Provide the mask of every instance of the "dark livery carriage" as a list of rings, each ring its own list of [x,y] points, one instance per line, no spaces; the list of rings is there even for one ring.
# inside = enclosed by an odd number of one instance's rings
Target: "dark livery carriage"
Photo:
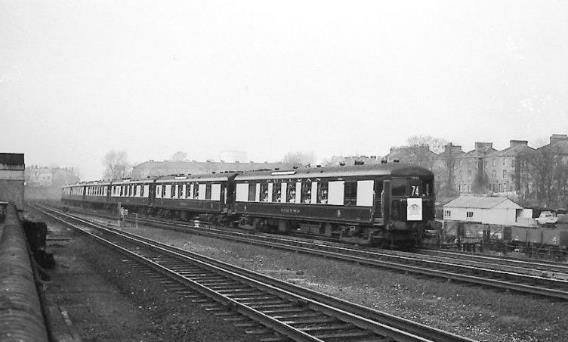
[[[380,164],[382,165],[321,168],[311,168],[282,171],[252,172],[238,175],[235,179],[236,194],[234,211],[256,229],[274,229],[281,232],[297,231],[360,243],[398,245],[415,245],[421,241],[424,229],[429,226],[434,217],[433,174],[426,169],[400,164]]]
[[[68,203],[113,206],[119,203],[130,210],[150,214],[187,219],[199,218],[226,224],[230,223],[261,231],[298,232],[357,243],[403,247],[416,246],[421,242],[424,230],[433,225],[434,215],[433,174],[424,168],[396,163],[389,164],[297,169],[164,177],[142,180],[123,180],[110,183],[94,182],[78,184],[64,187],[62,200]]]

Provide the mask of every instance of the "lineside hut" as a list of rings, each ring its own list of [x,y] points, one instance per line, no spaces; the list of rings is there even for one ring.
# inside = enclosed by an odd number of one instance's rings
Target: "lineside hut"
[[[475,244],[479,244],[483,241],[494,240],[503,240],[504,226],[512,226],[524,224],[526,220],[523,208],[509,199],[505,197],[471,196],[462,196],[444,205],[443,209],[444,227],[442,233],[442,243],[456,243],[459,249],[461,244],[471,244],[465,248],[475,248]]]
[[[444,205],[444,211],[443,215],[444,221],[459,221],[480,223],[484,224],[507,225],[517,225],[523,218],[523,207],[505,197],[466,196],[462,196]]]
[[[24,160],[24,154],[14,153],[0,153],[0,202],[13,202],[18,210],[23,210],[24,200],[24,171],[25,167]]]

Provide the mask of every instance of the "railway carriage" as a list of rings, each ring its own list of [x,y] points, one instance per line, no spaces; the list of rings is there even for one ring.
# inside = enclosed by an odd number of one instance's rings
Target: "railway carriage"
[[[94,182],[85,182],[73,185],[64,186],[62,190],[62,201],[71,204],[82,204],[102,205],[107,202],[109,182],[96,181]]]
[[[62,193],[61,198],[63,203],[68,204],[73,204],[78,205],[82,204],[84,200],[83,195],[84,197],[84,190],[85,186],[84,183],[78,183],[80,184],[67,185],[62,188]]]
[[[152,207],[154,211],[168,211],[164,214],[171,216],[177,216],[185,218],[200,214],[208,215],[216,221],[220,220],[220,215],[227,214],[233,197],[233,186],[232,182],[236,174],[232,173],[221,173],[219,174],[194,175],[171,177],[162,177],[158,178],[150,189],[153,199]]]
[[[63,187],[62,202],[69,204],[76,204],[110,208],[116,208],[119,203],[131,211],[174,218],[188,219],[197,217],[213,222],[231,223],[261,231],[298,232],[349,242],[397,247],[413,247],[421,242],[424,230],[434,224],[433,173],[419,167],[395,163],[389,164],[246,172],[162,177],[139,180],[82,183]]]
[[[137,180],[123,179],[125,180],[116,181],[112,182],[109,186],[107,202],[110,205],[117,205],[120,203],[121,206],[138,210],[149,207],[152,203],[152,197],[150,193],[150,189],[154,181],[153,179]]]
[[[433,173],[422,168],[399,164],[382,164],[365,166],[295,169],[297,170],[253,172],[237,175],[235,179],[236,194],[234,212],[241,217],[241,225],[248,226],[258,230],[272,230],[282,232],[296,231],[323,236],[349,242],[405,247],[414,246],[421,241],[424,229],[434,221]]]

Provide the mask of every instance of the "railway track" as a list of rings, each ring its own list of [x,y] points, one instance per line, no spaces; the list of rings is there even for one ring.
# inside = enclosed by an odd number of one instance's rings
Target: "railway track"
[[[267,234],[250,234],[233,230],[219,229],[199,221],[184,223],[160,220],[153,218],[140,218],[139,223],[167,229],[173,229],[190,233],[226,239],[252,244],[341,260],[374,267],[467,283],[504,290],[540,296],[557,300],[568,300],[568,273],[562,268],[562,272],[544,271],[534,267],[532,263],[524,263],[518,260],[515,265],[499,263],[492,257],[486,262],[455,257],[452,252],[447,256],[419,254],[399,251],[369,250],[354,248],[343,245],[319,241],[308,241],[288,238]]]
[[[129,258],[134,268],[142,267],[151,269],[159,275],[159,280],[170,284],[174,281],[182,292],[199,302],[209,310],[213,311],[240,326],[249,327],[248,332],[261,335],[261,341],[279,341],[291,339],[297,341],[470,341],[472,340],[325,295],[290,284],[250,271],[126,232],[114,229],[51,209],[43,208],[35,208],[43,213],[80,230],[105,245],[111,247]]]
[[[547,277],[556,277],[560,279],[568,279],[568,264],[564,263],[544,260],[538,260],[524,259],[502,256],[495,256],[475,254],[464,252],[441,250],[423,249],[419,251],[419,253],[432,256],[463,260],[467,260],[494,265],[499,265],[496,267],[509,267],[512,269],[516,269],[529,274],[540,275]]]

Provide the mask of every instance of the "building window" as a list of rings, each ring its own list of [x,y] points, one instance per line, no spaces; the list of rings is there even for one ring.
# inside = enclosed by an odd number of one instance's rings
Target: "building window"
[[[447,217],[451,217],[451,211],[449,210],[445,210],[445,216]]]
[[[472,218],[474,213],[472,211],[468,211],[466,214],[466,215],[468,218]]]
[[[503,179],[507,178],[506,177],[506,172],[508,171],[504,170],[503,171]]]

